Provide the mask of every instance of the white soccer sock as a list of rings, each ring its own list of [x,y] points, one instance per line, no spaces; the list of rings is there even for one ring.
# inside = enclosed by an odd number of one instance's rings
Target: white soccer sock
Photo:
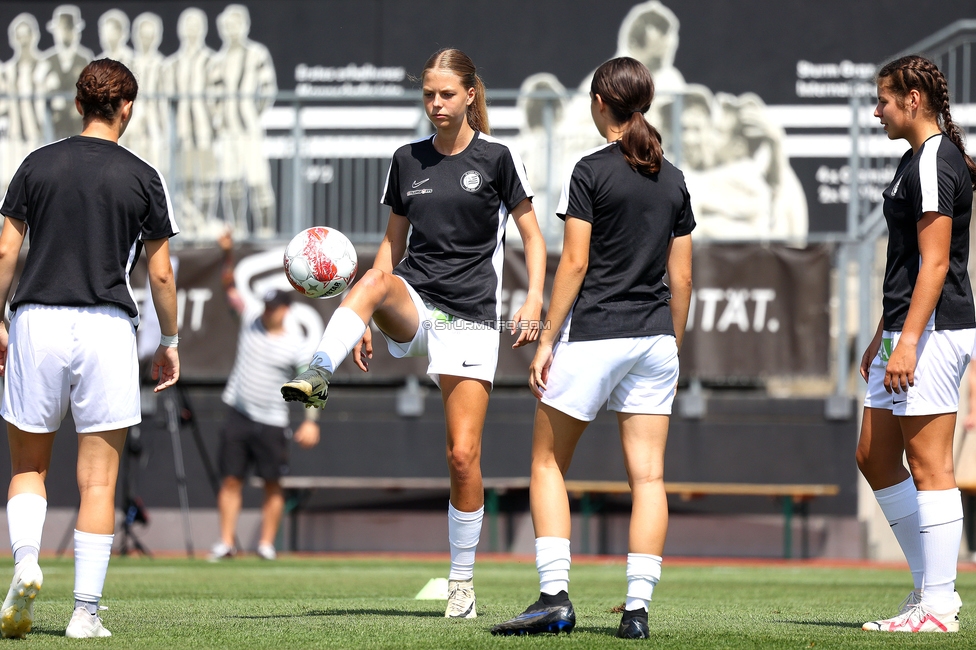
[[[349,354],[365,333],[366,325],[362,320],[352,309],[345,307],[338,307],[328,323],[312,362],[323,367],[330,372],[334,372],[339,365]]]
[[[963,512],[960,492],[957,487],[949,490],[923,491],[918,493],[918,511],[921,529],[921,540],[925,561],[925,571],[922,589],[922,604],[939,613],[947,613],[955,609],[954,586],[957,569],[957,563],[963,528]]]
[[[87,603],[97,603],[101,597],[110,558],[114,535],[106,535],[83,532],[76,529],[74,533],[75,577],[74,594],[76,601],[83,601]]]
[[[628,553],[626,572],[628,585],[625,604],[625,610],[631,611],[641,609],[649,611],[649,604],[652,598],[653,589],[661,578],[663,557],[649,554]]]
[[[47,504],[46,498],[36,494],[28,493],[14,495],[8,500],[6,508],[9,536],[15,563],[18,563],[25,558],[31,556],[37,557],[40,549],[43,528],[46,516]]]
[[[449,523],[449,538],[451,553],[451,564],[449,576],[449,580],[471,580],[473,576],[473,571],[477,546],[480,540],[484,511],[483,507],[473,512],[461,512],[449,503],[448,517]]]
[[[568,591],[571,562],[570,539],[555,537],[540,537],[535,539],[537,568],[540,578],[540,592],[549,595],[555,595],[562,591]]]
[[[915,589],[921,589],[926,566],[922,545],[919,521],[919,507],[918,494],[912,476],[901,483],[873,492],[907,560],[912,576]]]

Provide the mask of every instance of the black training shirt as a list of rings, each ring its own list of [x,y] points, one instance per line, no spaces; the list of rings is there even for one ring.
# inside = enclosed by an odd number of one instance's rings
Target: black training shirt
[[[395,266],[394,273],[408,282],[422,298],[443,311],[466,320],[496,325],[501,316],[501,285],[504,251],[504,234],[508,215],[519,203],[532,196],[523,165],[517,153],[500,141],[477,131],[465,151],[447,157],[435,150],[432,136],[403,145],[394,153],[382,200],[396,214],[406,217],[412,228],[404,259]]]
[[[11,180],[0,208],[1,215],[27,222],[30,244],[24,269],[11,304],[12,310],[25,303],[66,306],[118,305],[137,323],[138,309],[131,290],[129,275],[141,251],[142,241],[168,238],[178,233],[165,183],[159,172],[132,152],[108,140],[83,136],[73,136],[40,148],[28,155]]]
[[[617,143],[611,143],[584,154],[576,164],[563,190],[557,213],[562,218],[579,218],[592,224],[588,266],[577,299],[561,335],[570,341],[579,341],[675,334],[669,306],[670,291],[664,281],[668,248],[672,238],[690,234],[696,225],[683,173],[663,158],[659,172],[648,176],[636,171],[625,159]]]
[[[883,315],[884,329],[888,331],[902,331],[921,263],[916,225],[925,212],[935,212],[952,218],[952,229],[948,269],[942,293],[926,329],[944,330],[976,328],[973,296],[967,269],[969,257],[969,227],[972,214],[973,191],[969,171],[957,146],[944,133],[927,138],[916,154],[909,150],[902,157],[893,180],[883,194],[883,210],[889,232],[884,282]]]

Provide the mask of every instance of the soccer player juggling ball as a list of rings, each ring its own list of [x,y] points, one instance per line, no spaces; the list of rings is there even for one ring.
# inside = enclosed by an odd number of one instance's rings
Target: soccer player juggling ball
[[[451,554],[447,618],[475,618],[476,604],[472,580],[475,552],[482,526],[484,497],[480,463],[482,430],[497,361],[501,312],[501,264],[506,223],[512,216],[523,240],[529,279],[527,299],[514,316],[511,331],[519,334],[513,348],[537,340],[545,270],[546,248],[531,203],[532,195],[520,157],[508,145],[490,137],[484,86],[471,59],[457,49],[443,49],[430,56],[421,75],[424,109],[437,132],[399,148],[393,156],[382,201],[390,207],[389,223],[372,268],[352,288],[330,320],[309,369],[282,387],[283,398],[323,407],[331,377],[341,361],[351,353],[356,364],[365,372],[372,350],[371,319],[384,337],[393,357],[427,356],[429,376],[441,387],[447,426],[447,457],[452,489],[448,511]]]

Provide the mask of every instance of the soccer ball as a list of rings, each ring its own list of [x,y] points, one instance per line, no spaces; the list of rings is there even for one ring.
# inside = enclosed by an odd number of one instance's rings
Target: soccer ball
[[[286,276],[291,285],[298,291],[306,296],[316,298],[323,297],[327,298],[339,295],[351,284],[357,273],[358,263],[356,251],[348,238],[337,230],[326,227],[313,227],[300,232],[290,241],[285,250],[283,263]]]

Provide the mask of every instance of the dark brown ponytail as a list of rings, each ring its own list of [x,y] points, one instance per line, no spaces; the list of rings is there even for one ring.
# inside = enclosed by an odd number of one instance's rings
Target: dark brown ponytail
[[[431,55],[425,64],[421,77],[421,80],[428,70],[435,69],[447,70],[457,75],[460,79],[465,89],[475,88],[475,96],[472,104],[467,107],[466,118],[468,123],[471,128],[486,134],[490,134],[485,86],[481,78],[477,75],[474,63],[464,52],[453,48],[444,48]]]
[[[929,112],[935,116],[941,128],[949,138],[959,149],[962,154],[970,174],[971,183],[976,189],[976,164],[965,150],[963,131],[953,122],[950,112],[948,85],[944,75],[932,61],[918,55],[909,55],[891,62],[882,67],[877,76],[877,80],[880,85],[883,79],[898,98],[904,98],[913,89],[918,90],[927,100]]]
[[[631,57],[619,57],[606,62],[599,67],[594,74],[590,89],[591,95],[599,95],[610,110],[615,121],[623,127],[624,131],[619,143],[622,153],[629,164],[642,174],[649,175],[657,173],[660,169],[663,156],[660,133],[643,117],[649,109],[654,96],[654,84],[649,70],[641,63]]]

